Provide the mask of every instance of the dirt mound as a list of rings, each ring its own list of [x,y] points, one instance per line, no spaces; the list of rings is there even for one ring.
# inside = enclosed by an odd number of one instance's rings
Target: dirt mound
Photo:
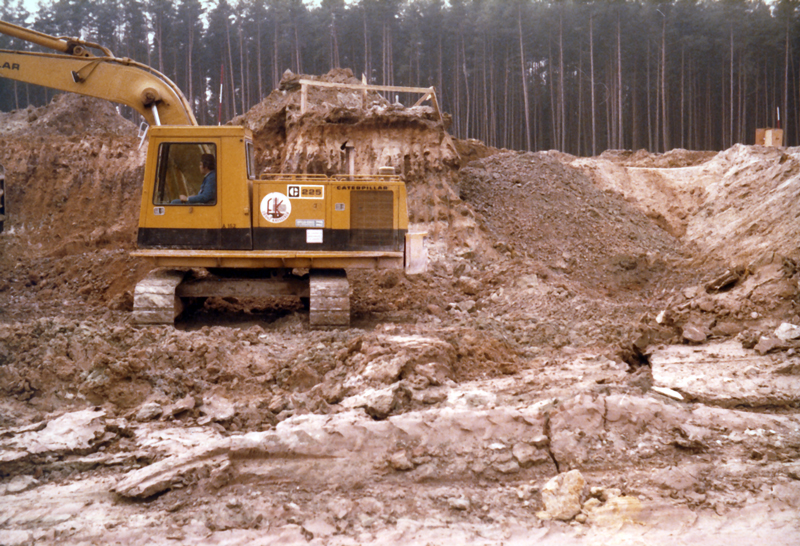
[[[0,244],[0,290],[10,294],[16,304],[5,306],[6,317],[15,316],[29,305],[71,314],[87,303],[118,305],[149,266],[132,260],[126,253],[134,246],[145,154],[139,147],[135,126],[117,114],[116,109],[103,101],[65,94],[57,96],[47,107],[3,115],[14,120],[12,132],[0,133],[0,163],[5,167],[8,217]],[[26,121],[19,120],[24,113]]]
[[[481,214],[484,227],[503,245],[508,245],[536,261],[556,269],[569,270],[574,278],[580,278],[592,283],[603,282],[610,277],[629,277],[630,283],[642,283],[654,269],[664,269],[663,259],[676,258],[682,252],[681,244],[617,194],[598,190],[583,172],[564,164],[560,159],[548,153],[503,152],[472,163],[461,171],[459,181],[460,196]]]
[[[466,139],[466,140],[454,138],[453,140],[460,159],[460,166],[464,167],[470,162],[485,158],[500,152],[501,150],[486,145],[481,141],[474,139]]]
[[[306,112],[301,111],[300,77],[287,72],[282,80],[281,89],[276,90],[245,114],[231,121],[254,130],[257,166],[260,172],[343,174],[348,172],[347,148],[353,149],[356,174],[376,174],[379,167],[392,166],[410,182],[427,179],[427,175],[457,166],[458,156],[446,130],[447,120],[440,120],[431,106],[406,107],[391,103],[378,93],[339,88],[309,87]],[[360,84],[350,70],[335,69],[322,76],[302,76],[302,78],[328,83]]]
[[[26,109],[9,113],[0,113],[0,137],[21,132],[52,136],[56,134],[66,136],[94,134],[112,134],[122,136],[135,136],[137,131],[134,124],[120,116],[115,105],[104,100],[67,93],[56,95],[48,105],[37,108],[30,106]]]
[[[699,165],[708,161],[716,156],[717,152],[707,151],[694,151],[677,148],[660,154],[649,152],[643,149],[634,151],[630,150],[607,150],[600,155],[598,159],[612,161],[623,166],[634,167],[669,168],[678,168]]]
[[[772,260],[772,255],[794,255],[798,249],[797,242],[800,238],[800,224],[786,220],[800,215],[800,152],[798,148],[783,149],[755,146],[736,145],[702,162],[691,166],[663,168],[653,164],[630,166],[625,162],[602,159],[575,159],[571,164],[587,173],[599,187],[621,193],[660,225],[685,242],[699,248],[698,259],[745,265],[755,262]]]
[[[789,220],[800,218],[800,148],[781,149],[756,146],[736,145],[718,154],[707,166],[707,171],[701,171],[705,192],[703,202],[689,219],[686,238],[711,254],[735,264],[747,265],[754,262],[770,261],[775,256],[800,254],[800,222]]]

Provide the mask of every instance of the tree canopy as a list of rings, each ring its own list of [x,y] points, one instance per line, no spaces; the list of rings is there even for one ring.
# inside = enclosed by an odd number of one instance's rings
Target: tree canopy
[[[645,149],[656,152],[672,148],[723,149],[737,142],[753,143],[756,128],[777,127],[780,119],[787,145],[800,141],[800,23],[800,0],[605,0],[354,0],[321,0],[310,4],[300,0],[71,0],[55,0],[28,14],[20,0],[0,0],[0,18],[55,35],[79,36],[106,46],[116,54],[149,64],[174,79],[190,100],[200,123],[213,124],[245,112],[275,88],[287,68],[295,73],[322,74],[333,68],[349,68],[372,83],[420,87],[435,86],[443,109],[453,115],[452,134],[462,138],[477,138],[490,145],[514,149],[556,149],[579,155],[593,155],[612,148]],[[7,111],[46,103],[54,92],[0,79],[0,109]],[[0,49],[22,49],[28,46],[0,36]]]

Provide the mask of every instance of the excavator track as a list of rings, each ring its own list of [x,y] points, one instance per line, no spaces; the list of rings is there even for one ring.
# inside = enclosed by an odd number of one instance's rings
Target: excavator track
[[[252,296],[306,294],[309,298],[309,322],[311,327],[317,329],[350,327],[350,308],[349,283],[345,271],[338,269],[311,270],[308,277],[307,291],[301,289],[297,281],[280,283],[237,279],[230,279],[220,282],[198,282],[190,280],[185,283],[186,271],[167,269],[158,269],[151,272],[136,285],[134,296],[133,321],[138,324],[173,324],[184,308],[183,300],[190,301],[192,297],[230,294],[241,297]]]
[[[309,321],[311,327],[316,329],[329,328],[350,327],[350,308],[349,285],[345,270],[312,270],[309,275],[310,279],[310,298]]]
[[[175,319],[183,310],[183,305],[180,298],[176,294],[176,290],[187,272],[176,270],[158,269],[151,272],[135,286],[134,297],[133,322],[140,324],[173,324]]]

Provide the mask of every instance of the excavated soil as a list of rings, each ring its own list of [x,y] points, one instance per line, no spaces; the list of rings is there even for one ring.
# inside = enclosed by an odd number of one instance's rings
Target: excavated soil
[[[0,114],[0,164],[5,165],[9,215],[0,238],[0,544],[729,544],[800,544],[800,249],[800,148],[733,147],[720,153],[674,150],[663,155],[615,150],[594,158],[490,149],[476,141],[453,141],[431,107],[404,108],[370,92],[312,89],[307,113],[300,113],[299,77],[288,73],[279,89],[238,121],[254,130],[260,172],[338,173],[347,169],[343,144],[353,145],[359,174],[392,165],[407,180],[413,228],[428,232],[429,271],[411,277],[399,272],[351,272],[352,327],[314,332],[300,301],[213,299],[172,326],[135,326],[129,319],[134,285],[151,267],[133,257],[144,158],[135,127],[103,102],[63,95],[44,108]],[[358,83],[347,70],[319,77],[327,82]]]

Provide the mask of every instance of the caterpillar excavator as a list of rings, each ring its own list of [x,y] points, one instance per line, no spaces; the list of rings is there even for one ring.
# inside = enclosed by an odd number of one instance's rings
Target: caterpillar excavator
[[[0,33],[49,49],[55,53],[0,50],[0,77],[113,101],[128,106],[140,113],[150,125],[136,249],[132,255],[151,260],[157,268],[135,286],[133,320],[142,324],[172,324],[186,306],[195,306],[209,297],[256,297],[294,295],[308,303],[310,327],[347,327],[351,318],[347,269],[404,269],[409,273],[423,272],[427,263],[422,234],[409,233],[405,183],[392,170],[372,176],[345,174],[337,176],[285,174],[259,176],[256,172],[252,131],[240,126],[199,126],[182,91],[167,77],[148,66],[126,58],[118,58],[101,45],[74,38],[56,37],[0,21]],[[5,211],[0,207],[0,227]]]

